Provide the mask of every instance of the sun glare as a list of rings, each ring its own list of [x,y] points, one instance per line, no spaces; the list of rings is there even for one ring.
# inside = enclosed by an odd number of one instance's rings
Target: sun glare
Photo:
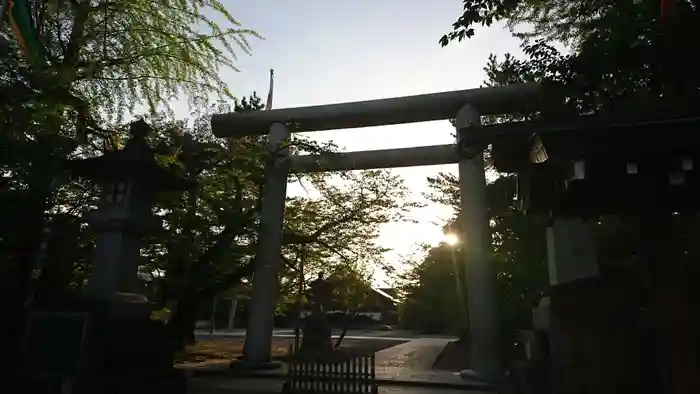
[[[459,241],[459,239],[456,234],[450,233],[444,235],[444,242],[448,244],[449,245],[456,245]]]

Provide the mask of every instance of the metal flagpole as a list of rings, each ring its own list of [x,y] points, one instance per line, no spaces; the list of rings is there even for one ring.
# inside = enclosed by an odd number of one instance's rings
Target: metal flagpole
[[[268,111],[272,109],[273,94],[274,88],[274,69],[270,69],[269,86],[269,90],[266,103],[265,110],[269,110]]]

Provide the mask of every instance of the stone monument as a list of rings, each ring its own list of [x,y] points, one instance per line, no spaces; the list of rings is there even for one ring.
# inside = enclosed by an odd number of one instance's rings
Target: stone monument
[[[33,311],[28,317],[18,386],[31,386],[31,392],[49,392],[59,385],[69,392],[78,393],[111,392],[116,389],[131,393],[152,392],[185,392],[184,376],[175,372],[173,365],[173,352],[162,323],[150,319],[150,304],[144,295],[137,294],[138,282],[137,270],[140,262],[141,239],[155,224],[151,211],[155,195],[160,191],[185,189],[189,184],[156,163],[153,150],[147,144],[146,138],[150,128],[143,120],[131,124],[132,138],[123,150],[110,152],[100,157],[70,161],[66,165],[73,173],[100,185],[102,194],[99,208],[89,216],[89,223],[97,235],[93,258],[92,275],[83,293],[63,306],[60,312]]]
[[[326,355],[332,353],[333,349],[331,338],[331,329],[326,317],[326,307],[332,299],[332,284],[323,278],[322,274],[319,273],[318,278],[310,284],[310,298],[312,310],[312,314],[305,319],[302,343],[300,349],[300,355],[303,357],[313,357]]]

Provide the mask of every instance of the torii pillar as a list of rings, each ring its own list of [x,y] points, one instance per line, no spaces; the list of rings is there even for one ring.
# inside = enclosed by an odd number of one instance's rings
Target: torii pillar
[[[500,380],[501,368],[500,361],[499,332],[496,296],[496,275],[488,256],[491,249],[491,237],[486,196],[486,185],[483,147],[471,144],[471,134],[480,127],[480,115],[472,105],[464,105],[455,116],[459,151],[459,160],[458,164],[460,192],[460,207],[459,220],[466,267],[467,299],[469,313],[470,347],[471,351],[470,355],[472,370],[461,371],[462,377],[482,379],[493,382]]]
[[[248,324],[244,349],[244,358],[242,363],[235,359],[231,364],[231,368],[239,364],[244,368],[258,368],[275,367],[279,364],[270,360],[272,332],[274,328],[274,315],[279,293],[279,274],[282,263],[281,256],[284,214],[289,170],[289,163],[284,160],[290,153],[285,146],[290,134],[285,124],[277,122],[271,125],[268,137],[268,151],[269,157],[265,170],[265,178],[259,228],[259,241],[254,272],[252,293],[248,310]]]

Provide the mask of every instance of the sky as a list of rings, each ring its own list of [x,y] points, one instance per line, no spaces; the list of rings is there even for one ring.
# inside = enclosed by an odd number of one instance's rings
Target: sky
[[[462,0],[357,0],[351,1],[329,0],[220,0],[243,26],[257,31],[264,39],[251,41],[252,52],[250,56],[241,53],[236,63],[239,71],[223,70],[221,76],[236,96],[246,96],[255,91],[264,99],[268,90],[269,69],[275,69],[274,108],[284,108],[366,100],[474,88],[479,87],[485,79],[484,67],[490,54],[501,55],[508,53],[521,55],[517,40],[501,25],[478,29],[475,38],[443,48],[438,43],[439,37],[451,30],[451,25],[462,12]],[[310,137],[323,141],[333,140],[343,151],[373,150],[453,143],[453,130],[447,120],[435,122],[311,133]],[[416,245],[421,242],[436,244],[443,240],[441,224],[452,213],[445,207],[430,205],[410,213],[418,224],[394,223],[380,227],[379,244],[393,250],[385,255],[387,263],[396,264],[417,250]],[[456,165],[396,169],[392,170],[403,177],[415,200],[425,202],[421,193],[428,191],[426,177],[442,172],[456,172]],[[389,279],[377,272],[374,279],[376,286]],[[289,194],[304,194],[302,190],[289,189]]]

